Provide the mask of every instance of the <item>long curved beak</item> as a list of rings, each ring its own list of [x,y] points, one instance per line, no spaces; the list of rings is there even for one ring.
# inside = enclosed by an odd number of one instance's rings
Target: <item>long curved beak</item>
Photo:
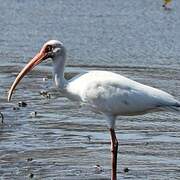
[[[31,60],[30,61],[21,71],[16,78],[11,87],[8,94],[8,101],[10,101],[12,96],[12,94],[14,90],[22,78],[36,66],[44,60],[48,58],[48,54],[43,51],[41,51]]]

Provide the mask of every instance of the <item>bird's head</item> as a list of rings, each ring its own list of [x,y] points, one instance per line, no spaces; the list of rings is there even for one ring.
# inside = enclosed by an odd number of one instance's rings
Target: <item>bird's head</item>
[[[44,54],[45,58],[45,59],[50,58],[54,59],[56,57],[63,54],[64,52],[64,47],[62,43],[60,41],[56,40],[51,40],[47,42],[43,45],[43,46],[39,53],[42,54]]]
[[[29,61],[29,62],[21,71],[16,78],[11,87],[9,91],[8,97],[8,101],[12,100],[11,99],[12,94],[14,90],[22,78],[36,66],[45,60],[49,58],[51,58],[54,62],[56,59],[56,57],[60,56],[64,56],[65,52],[65,49],[63,45],[60,41],[56,40],[51,40],[47,42],[46,42],[41,49],[34,57],[33,59]]]

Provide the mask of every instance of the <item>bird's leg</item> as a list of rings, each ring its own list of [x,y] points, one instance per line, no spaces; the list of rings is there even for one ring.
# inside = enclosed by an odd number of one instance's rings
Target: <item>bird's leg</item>
[[[116,134],[113,128],[110,128],[111,140],[111,144],[112,160],[112,167],[111,176],[111,180],[117,180],[117,175],[115,174],[117,174],[116,170],[117,172],[117,159],[118,145],[118,141],[116,137]]]

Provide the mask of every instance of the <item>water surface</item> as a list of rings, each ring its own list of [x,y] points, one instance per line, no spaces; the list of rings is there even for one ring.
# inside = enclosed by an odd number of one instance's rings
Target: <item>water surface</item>
[[[109,179],[110,175],[110,146],[109,133],[104,118],[84,108],[80,108],[79,104],[74,103],[61,96],[58,91],[54,89],[51,79],[51,62],[45,63],[28,75],[18,87],[11,102],[7,103],[7,92],[16,75],[29,59],[36,54],[44,42],[50,39],[58,39],[64,42],[68,52],[66,76],[71,77],[83,71],[96,69],[116,72],[143,83],[159,88],[168,92],[180,99],[180,21],[180,5],[177,1],[173,2],[171,11],[164,11],[161,7],[161,1],[138,0],[139,1],[93,0],[59,0],[49,1],[45,0],[31,1],[18,0],[8,1],[0,0],[0,62],[0,110],[4,115],[4,123],[0,125],[0,179],[27,179],[33,176],[34,179],[60,179],[64,180]],[[143,116],[129,117],[118,117],[116,130],[119,141],[118,168],[118,179],[162,179],[178,179],[180,175],[180,116],[172,113],[155,113]],[[29,106],[14,111],[12,107],[17,107],[17,102],[24,100]],[[46,90],[51,94],[51,98],[47,99],[38,93],[42,90]],[[98,171],[95,167],[98,163],[102,167],[102,171]],[[37,118],[31,115],[32,111],[37,111]],[[128,173],[122,172],[125,167],[130,168]],[[43,82],[43,78],[48,79]]]

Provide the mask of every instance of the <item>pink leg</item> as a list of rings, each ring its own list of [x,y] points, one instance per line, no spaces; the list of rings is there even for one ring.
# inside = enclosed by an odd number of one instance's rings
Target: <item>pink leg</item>
[[[110,128],[111,140],[111,144],[112,160],[112,169],[111,176],[111,180],[117,180],[117,159],[118,145],[118,141],[116,137],[116,134],[113,128]]]

